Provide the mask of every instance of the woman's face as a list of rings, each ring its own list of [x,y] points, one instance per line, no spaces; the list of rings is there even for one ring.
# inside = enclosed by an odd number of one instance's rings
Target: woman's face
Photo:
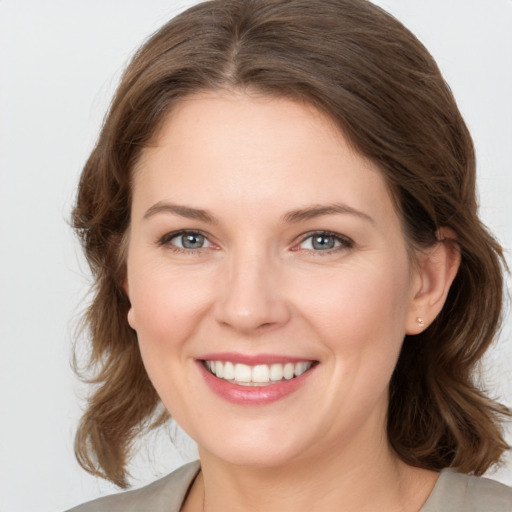
[[[155,144],[144,150],[135,172],[126,287],[131,303],[128,321],[137,332],[141,353],[150,379],[171,415],[198,442],[201,452],[239,465],[274,466],[328,454],[362,443],[366,446],[385,440],[388,384],[405,334],[415,320],[413,301],[422,281],[410,265],[402,228],[382,176],[374,165],[353,151],[331,121],[313,108],[290,100],[224,92],[191,97],[181,102],[168,117]]]

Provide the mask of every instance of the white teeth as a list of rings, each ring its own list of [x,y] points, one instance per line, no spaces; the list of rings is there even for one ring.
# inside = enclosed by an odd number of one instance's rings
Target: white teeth
[[[283,378],[283,365],[279,364],[272,364],[270,367],[270,380],[273,381],[281,381]]]
[[[295,376],[299,376],[306,372],[309,368],[308,363],[304,362],[300,362],[295,365],[295,371],[294,369]]]
[[[270,370],[268,366],[269,365],[258,365],[252,368],[252,381],[255,382],[262,383],[269,382],[270,378]]]
[[[243,364],[236,364],[235,367],[235,381],[242,382],[250,382],[252,376],[251,367],[247,365]]]
[[[284,378],[287,380],[289,380],[293,378],[294,377],[294,373],[295,365],[292,363],[287,363],[284,365],[283,374]]]
[[[223,374],[223,378],[227,380],[233,380],[235,377],[235,369],[234,364],[228,361],[224,363]]]
[[[229,361],[210,361],[205,361],[205,366],[209,369],[211,373],[222,379],[245,385],[274,383],[284,380],[288,380],[301,375],[311,368],[313,361],[294,363],[289,362],[284,364],[276,363],[270,365],[264,364],[256,365],[252,367],[241,363],[236,364]]]
[[[217,377],[222,378],[223,378],[223,363],[220,361],[216,361],[215,364],[215,373]]]

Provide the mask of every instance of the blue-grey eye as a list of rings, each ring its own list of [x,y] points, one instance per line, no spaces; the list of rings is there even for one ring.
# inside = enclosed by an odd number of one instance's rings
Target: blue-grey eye
[[[341,246],[342,242],[339,236],[327,233],[316,233],[306,238],[302,241],[300,245],[301,249],[313,250],[318,251],[322,251],[334,249]]]
[[[181,248],[186,249],[201,249],[209,246],[210,245],[208,241],[205,236],[199,233],[189,232],[183,232],[171,238],[170,242],[174,245]]]

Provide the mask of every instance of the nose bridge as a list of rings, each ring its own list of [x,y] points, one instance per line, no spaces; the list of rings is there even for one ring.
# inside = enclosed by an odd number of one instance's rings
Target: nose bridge
[[[277,326],[286,322],[289,317],[289,309],[282,289],[278,288],[282,270],[279,260],[273,256],[269,250],[255,244],[246,243],[231,251],[226,260],[221,278],[222,284],[216,307],[217,320],[239,331],[251,331],[265,327]]]

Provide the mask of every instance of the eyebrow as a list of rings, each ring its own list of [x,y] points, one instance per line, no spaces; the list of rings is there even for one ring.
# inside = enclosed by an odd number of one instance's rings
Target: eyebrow
[[[207,223],[213,224],[217,223],[217,219],[204,210],[187,206],[164,202],[157,202],[146,211],[143,218],[147,219],[159,213],[169,213],[187,218],[201,221]]]
[[[286,223],[297,223],[312,219],[320,216],[336,214],[349,214],[354,215],[372,223],[373,225],[375,223],[374,219],[365,213],[347,205],[339,203],[335,203],[327,205],[315,205],[291,211],[287,213],[283,216],[283,221]]]
[[[291,211],[283,215],[282,220],[285,223],[297,223],[316,218],[321,216],[337,214],[350,214],[361,218],[374,224],[374,219],[365,213],[347,205],[339,203],[334,203],[327,205],[314,205]],[[164,202],[157,202],[146,211],[143,218],[146,219],[160,213],[168,213],[180,216],[185,218],[197,220],[210,224],[214,224],[218,223],[217,219],[205,210],[183,205]]]

